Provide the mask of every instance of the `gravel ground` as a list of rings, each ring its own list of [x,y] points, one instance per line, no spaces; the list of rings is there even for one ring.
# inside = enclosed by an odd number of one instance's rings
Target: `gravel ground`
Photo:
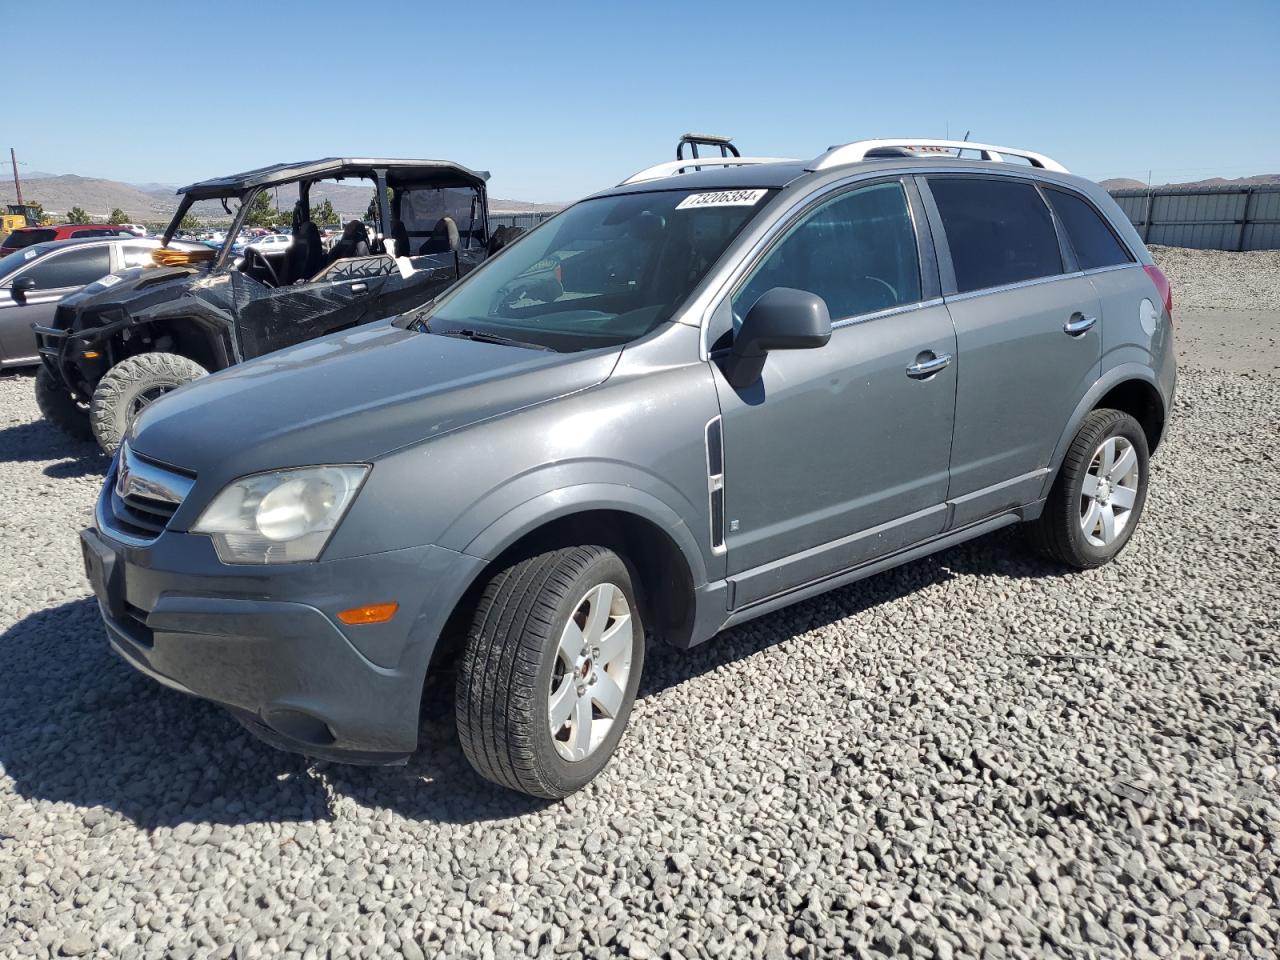
[[[141,678],[109,653],[82,575],[75,538],[95,494],[104,461],[38,422],[29,376],[0,376],[0,537],[0,925],[0,956],[225,957],[787,956],[1066,957],[1133,955],[1275,957],[1280,930],[1280,483],[1275,442],[1280,380],[1185,368],[1173,430],[1153,465],[1151,496],[1137,537],[1115,565],[1070,577],[1027,555],[1012,531],[986,538],[769,616],[690,652],[651,649],[640,700],[618,756],[599,781],[559,805],[505,794],[471,774],[451,733],[446,680],[428,692],[424,747],[407,768],[371,770],[313,763],[263,747],[217,710]]]
[[[1216,308],[1242,310],[1259,309],[1280,309],[1280,250],[1236,252],[1169,247],[1153,245],[1149,248],[1153,257],[1169,278],[1175,296],[1175,314],[1179,305],[1201,308]]]

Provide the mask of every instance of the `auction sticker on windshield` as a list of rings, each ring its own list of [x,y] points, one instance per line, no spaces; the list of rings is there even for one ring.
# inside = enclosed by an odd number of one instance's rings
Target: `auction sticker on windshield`
[[[721,206],[748,206],[756,204],[768,191],[764,189],[742,189],[691,194],[682,200],[675,208],[676,210],[694,208]]]

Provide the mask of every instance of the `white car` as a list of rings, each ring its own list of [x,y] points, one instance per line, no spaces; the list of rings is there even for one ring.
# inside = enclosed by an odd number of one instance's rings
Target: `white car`
[[[285,251],[292,243],[292,236],[283,234],[273,234],[254,241],[247,245],[263,253],[277,253]]]

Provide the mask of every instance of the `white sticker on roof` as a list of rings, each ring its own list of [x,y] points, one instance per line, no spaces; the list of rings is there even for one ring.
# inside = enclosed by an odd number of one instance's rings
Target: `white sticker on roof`
[[[28,260],[33,258],[37,255],[39,251],[32,249],[27,249],[24,253],[24,260]]]
[[[108,288],[120,282],[122,278],[113,274],[109,274],[99,279],[97,283],[102,286]]]
[[[769,192],[765,189],[741,189],[690,194],[679,203],[675,209],[683,209],[722,206],[749,206],[755,204]]]

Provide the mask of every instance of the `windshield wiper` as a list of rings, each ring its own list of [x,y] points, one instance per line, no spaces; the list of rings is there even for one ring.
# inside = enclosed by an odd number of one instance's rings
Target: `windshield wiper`
[[[419,329],[426,333],[444,336],[448,336],[496,344],[529,348],[550,352],[556,352],[552,347],[468,328],[464,328],[444,330],[432,330],[429,326],[427,321],[418,321]]]

